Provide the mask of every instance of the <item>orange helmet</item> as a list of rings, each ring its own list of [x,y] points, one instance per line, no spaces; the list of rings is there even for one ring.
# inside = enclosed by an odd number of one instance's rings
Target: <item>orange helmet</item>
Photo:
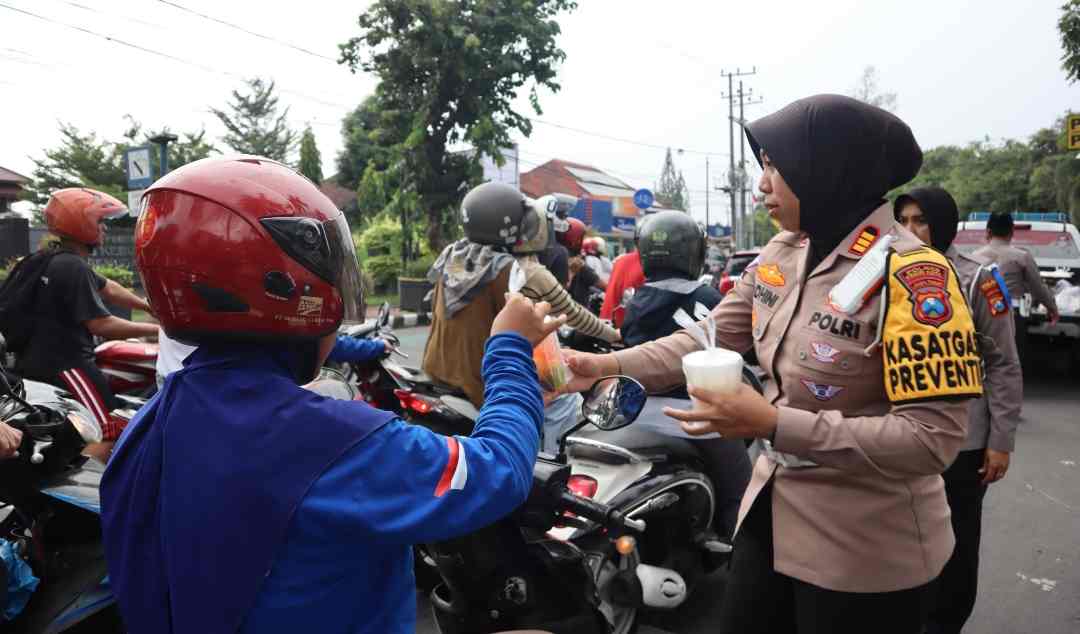
[[[110,195],[89,188],[65,188],[52,193],[44,211],[47,226],[52,233],[92,247],[100,244],[103,234],[100,224],[102,220],[120,216],[127,211],[126,205]]]
[[[343,214],[310,180],[283,164],[253,155],[204,158],[179,168],[156,181],[143,196],[141,214],[135,230],[135,260],[149,301],[164,330],[171,336],[189,340],[226,339],[305,341],[334,332],[343,320],[361,321],[361,279],[350,230]]]

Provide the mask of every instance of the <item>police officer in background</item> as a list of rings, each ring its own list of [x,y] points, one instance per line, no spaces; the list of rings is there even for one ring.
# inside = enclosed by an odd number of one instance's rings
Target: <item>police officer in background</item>
[[[1019,310],[1021,301],[1025,293],[1030,293],[1036,303],[1046,306],[1050,324],[1056,323],[1060,317],[1054,296],[1040,276],[1038,267],[1033,257],[1028,251],[1011,246],[1014,230],[1014,220],[1010,214],[994,213],[987,223],[987,234],[988,244],[975,251],[974,255],[986,261],[997,264],[1003,276],[1011,298],[1015,328],[1016,346],[1022,362],[1026,365],[1031,362],[1027,359],[1027,333],[1028,317]]]
[[[945,190],[937,187],[916,188],[897,198],[894,204],[896,219],[921,240],[945,254],[956,269],[979,335],[985,372],[983,397],[972,402],[967,437],[955,461],[943,474],[957,544],[931,595],[931,607],[925,634],[958,634],[971,614],[977,593],[982,506],[988,485],[1001,480],[1008,470],[1023,397],[1023,380],[1014,340],[1014,328],[1003,280],[992,267],[976,257],[961,254],[952,246],[960,216],[955,201]]]

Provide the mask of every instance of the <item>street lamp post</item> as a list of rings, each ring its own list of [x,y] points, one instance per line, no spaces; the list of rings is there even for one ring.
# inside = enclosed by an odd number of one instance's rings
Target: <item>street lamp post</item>
[[[170,142],[175,142],[179,139],[176,135],[166,132],[164,132],[148,139],[149,141],[158,145],[160,149],[159,158],[159,178],[168,172],[168,162],[167,147]]]

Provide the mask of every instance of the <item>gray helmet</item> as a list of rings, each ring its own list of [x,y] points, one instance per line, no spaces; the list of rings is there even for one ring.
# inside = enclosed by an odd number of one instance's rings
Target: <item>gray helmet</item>
[[[539,227],[539,218],[523,194],[513,186],[501,183],[489,182],[480,185],[469,191],[464,198],[461,209],[464,233],[467,239],[476,243],[501,247],[509,250],[522,240],[527,240],[534,235]]]
[[[697,222],[686,213],[681,211],[668,210],[653,214],[641,229],[638,244],[643,270],[647,279],[663,273],[675,273],[695,280],[700,274],[705,260],[706,246],[705,235]]]

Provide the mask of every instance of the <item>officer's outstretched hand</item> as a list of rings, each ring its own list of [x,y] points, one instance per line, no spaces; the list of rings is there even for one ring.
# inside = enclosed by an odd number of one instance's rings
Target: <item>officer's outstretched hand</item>
[[[778,410],[753,388],[744,383],[740,383],[735,394],[721,394],[695,387],[688,387],[688,392],[693,398],[693,410],[682,410],[665,407],[663,411],[665,415],[680,421],[683,430],[690,435],[699,435],[714,432],[730,438],[769,438],[777,428]]]
[[[507,293],[507,301],[504,307],[495,317],[491,330],[491,336],[508,332],[516,332],[526,338],[534,348],[547,336],[556,330],[566,322],[566,316],[561,316],[548,320],[544,320],[551,308],[548,302],[534,303],[519,293]]]

